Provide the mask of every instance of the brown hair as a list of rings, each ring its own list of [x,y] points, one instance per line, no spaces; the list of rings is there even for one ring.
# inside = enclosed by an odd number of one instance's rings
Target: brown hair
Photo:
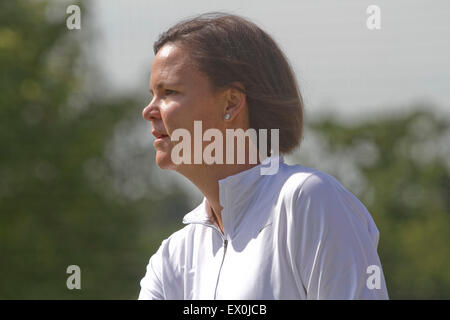
[[[239,82],[244,86],[249,112],[249,126],[255,130],[268,129],[268,136],[271,129],[279,129],[279,153],[288,153],[294,150],[301,141],[303,130],[303,103],[294,74],[285,56],[273,39],[255,24],[239,16],[220,13],[207,13],[179,23],[160,35],[159,39],[154,44],[154,55],[168,42],[177,42],[189,49],[189,54],[197,68],[207,76],[216,88],[231,87],[233,82]]]

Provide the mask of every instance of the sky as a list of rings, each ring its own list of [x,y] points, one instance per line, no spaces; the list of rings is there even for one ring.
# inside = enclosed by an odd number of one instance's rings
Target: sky
[[[148,90],[151,64],[154,56],[152,46],[158,35],[181,19],[210,11],[222,11],[247,17],[273,36],[287,56],[295,71],[304,100],[306,116],[329,113],[342,117],[356,118],[411,108],[414,103],[427,102],[439,110],[450,114],[450,36],[449,1],[435,0],[431,6],[429,1],[420,0],[373,1],[349,0],[244,1],[191,0],[187,1],[110,0],[91,0],[92,29],[96,30],[94,50],[102,72],[108,80],[111,91],[131,90],[145,94]],[[380,30],[368,30],[366,23],[370,15],[366,10],[371,4],[380,7]]]

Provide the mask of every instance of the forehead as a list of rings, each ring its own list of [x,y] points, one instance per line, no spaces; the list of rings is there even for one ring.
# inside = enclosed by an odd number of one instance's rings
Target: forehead
[[[186,53],[186,50],[174,44],[168,43],[161,48],[157,53],[153,62],[150,83],[151,87],[158,85],[161,82],[181,82],[186,81],[193,76],[196,72],[191,61]]]

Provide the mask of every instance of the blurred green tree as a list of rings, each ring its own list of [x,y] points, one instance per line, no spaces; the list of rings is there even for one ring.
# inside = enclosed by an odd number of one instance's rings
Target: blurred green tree
[[[345,124],[332,117],[323,117],[309,123],[307,136],[311,139],[296,158],[300,163],[314,166],[335,176],[351,191],[361,199],[371,213],[380,231],[380,240],[378,250],[386,278],[390,299],[450,299],[450,206],[450,122],[448,117],[436,115],[427,104],[411,105],[409,113],[388,114],[355,124]],[[313,151],[308,153],[308,145]]]
[[[87,24],[82,25],[82,31],[69,31],[66,26],[66,5],[57,2],[20,0],[0,2],[0,272],[0,299],[136,299],[139,292],[139,281],[144,274],[148,259],[162,240],[181,225],[181,214],[187,211],[186,198],[179,188],[169,185],[170,192],[161,192],[151,170],[153,155],[149,144],[143,143],[132,154],[128,153],[126,136],[144,122],[140,114],[144,101],[130,94],[108,98],[107,91],[98,78],[94,63],[82,52],[90,38]],[[66,268],[73,264],[81,267],[81,290],[67,290],[66,285]],[[80,5],[84,22],[89,11]],[[134,184],[139,175],[147,177]],[[149,130],[144,133],[150,136]]]

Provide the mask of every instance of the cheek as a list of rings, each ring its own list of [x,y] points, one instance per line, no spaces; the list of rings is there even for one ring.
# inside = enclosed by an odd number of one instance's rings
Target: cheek
[[[178,102],[172,102],[161,108],[161,117],[166,130],[169,135],[177,128],[186,128],[187,119],[186,118],[188,115],[184,109],[184,105]]]
[[[221,116],[220,106],[216,100],[202,96],[198,96],[194,97],[183,97],[176,101],[172,101],[166,105],[161,110],[161,118],[169,135],[177,128],[184,128],[193,134],[194,121],[202,121],[203,131],[210,128],[215,128],[220,129],[223,124]]]
[[[203,126],[204,130],[208,129],[213,128],[221,130],[224,129],[224,124],[223,118],[222,111],[219,105],[215,101],[209,104],[207,109],[203,110]]]
[[[195,111],[196,120],[202,120],[202,125],[204,129],[215,128],[220,129],[222,122],[222,108],[219,102],[213,97],[204,97],[196,104]]]

